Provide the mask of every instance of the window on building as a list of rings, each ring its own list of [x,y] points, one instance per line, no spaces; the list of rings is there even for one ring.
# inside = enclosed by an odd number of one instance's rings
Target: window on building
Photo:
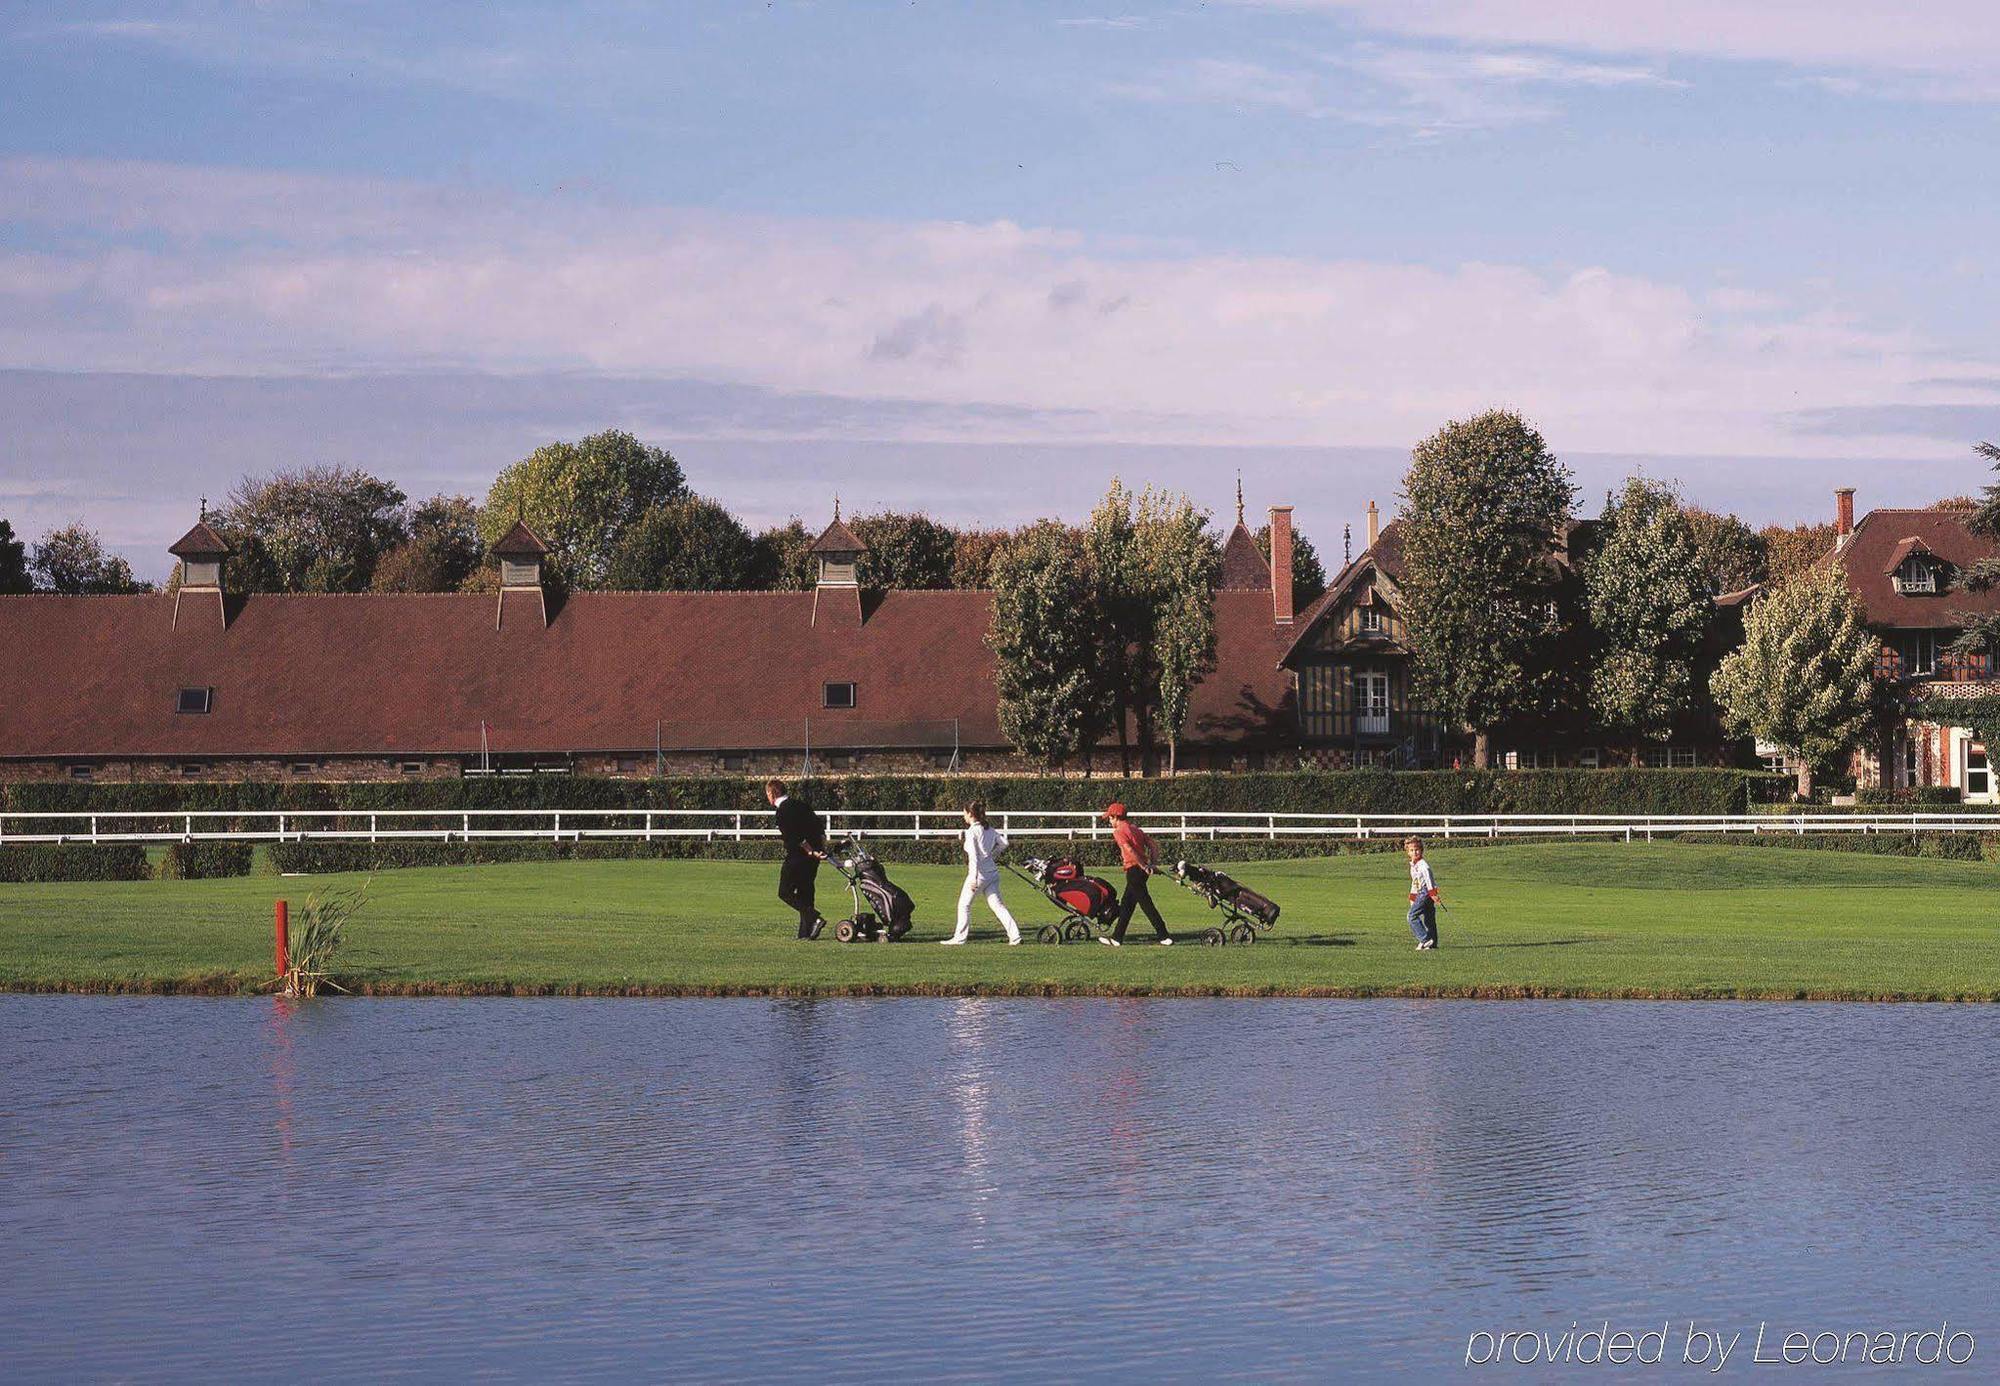
[[[955,767],[959,759],[959,754],[956,750],[939,748],[927,752],[927,761],[929,768],[935,771],[949,771]]]
[[[1779,753],[1763,756],[1761,762],[1763,767],[1767,772],[1775,774],[1789,774],[1791,769],[1786,755]]]
[[[211,711],[213,689],[205,687],[183,687],[178,690],[176,701],[176,714],[206,714]]]
[[[1667,763],[1670,768],[1695,768],[1697,764],[1696,750],[1692,747],[1669,747],[1667,751]]]
[[[1660,746],[1649,746],[1643,749],[1642,758],[1642,764],[1647,768],[1666,768],[1668,764],[1668,748]]]
[[[1905,787],[1916,787],[1920,784],[1921,766],[1918,742],[1915,737],[1906,735],[1903,739],[1904,765],[1903,783]]]
[[[1898,592],[1909,594],[1934,594],[1938,589],[1936,565],[1932,561],[1913,554],[1904,560],[1896,570],[1894,584]]]
[[[1384,628],[1383,616],[1380,607],[1368,606],[1359,609],[1359,629],[1362,634],[1380,634]]]
[[[1909,632],[1904,635],[1902,651],[1905,677],[1926,677],[1936,673],[1937,643],[1935,631],[1922,630]]]
[[[1598,769],[1601,765],[1601,754],[1599,748],[1591,747],[1581,748],[1578,754],[1578,767],[1585,769]]]
[[[1521,768],[1521,757],[1518,751],[1510,750],[1503,753],[1501,760],[1502,768],[1512,771]]]
[[[826,764],[829,770],[837,772],[844,772],[852,770],[856,757],[852,752],[829,752],[825,757]]]
[[[399,763],[399,772],[406,776],[422,775],[426,768],[425,762],[418,760],[407,760]]]
[[[177,768],[179,774],[183,777],[198,777],[203,773],[204,765],[200,762],[182,762]]]
[[[290,763],[288,767],[289,773],[296,775],[309,775],[317,769],[317,763],[312,761],[295,761]]]
[[[857,685],[853,682],[829,682],[824,685],[824,706],[829,709],[854,709],[857,705]]]
[[[93,772],[93,765],[78,763],[67,766],[70,778],[77,780],[88,780],[92,778]]]
[[[616,771],[620,774],[633,774],[639,771],[639,758],[635,756],[621,756],[616,758]]]
[[[747,771],[749,764],[748,754],[736,753],[722,755],[719,760],[723,770],[731,772],[742,772]]]

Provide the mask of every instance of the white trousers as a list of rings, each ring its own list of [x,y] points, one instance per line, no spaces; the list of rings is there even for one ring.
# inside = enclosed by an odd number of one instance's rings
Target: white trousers
[[[983,894],[987,906],[1004,927],[1011,943],[1021,938],[1018,925],[1002,901],[997,877],[985,879],[968,873],[959,899],[954,940],[963,940],[968,938],[971,906],[975,895]]]

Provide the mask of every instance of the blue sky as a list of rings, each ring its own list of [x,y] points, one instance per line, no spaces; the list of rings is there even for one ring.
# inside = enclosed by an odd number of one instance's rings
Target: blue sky
[[[622,425],[676,448],[697,484],[759,520],[850,504],[922,506],[955,521],[1079,511],[1113,471],[1184,487],[1220,509],[1240,468],[1256,505],[1286,499],[1324,537],[1392,491],[1408,446],[1447,418],[1495,403],[1523,408],[1593,489],[1625,469],[1679,479],[1695,498],[1763,520],[1817,517],[1833,484],[1860,485],[1863,504],[1918,503],[1981,481],[1969,444],[2000,432],[2000,345],[1996,347],[2000,11],[1975,0],[1896,6],[1839,0],[1606,5],[1579,0],[1305,0],[1113,6],[1068,3],[211,4],[0,3],[0,512],[26,532],[81,517],[144,557],[176,534],[195,496],[272,467],[337,460],[400,479],[409,490],[472,489],[541,439]]]

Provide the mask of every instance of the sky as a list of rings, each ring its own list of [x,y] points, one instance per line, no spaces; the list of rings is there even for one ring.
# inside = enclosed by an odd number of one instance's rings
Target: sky
[[[1252,509],[1287,502],[1329,555],[1372,497],[1391,510],[1410,446],[1448,420],[1498,405],[1523,411],[1592,496],[1637,471],[1759,523],[1825,518],[1834,485],[1856,485],[1863,510],[1974,490],[1987,479],[1971,445],[2000,434],[1999,6],[1983,1],[1220,0],[1156,5],[980,0],[454,3],[0,0],[0,514],[26,535],[82,519],[154,576],[202,498],[278,468],[338,462],[394,479],[413,495],[483,491],[495,472],[544,441],[620,426],[674,450],[695,485],[756,523],[894,506],[972,524],[1081,513],[1113,476],[1182,488],[1226,519],[1239,472]]]

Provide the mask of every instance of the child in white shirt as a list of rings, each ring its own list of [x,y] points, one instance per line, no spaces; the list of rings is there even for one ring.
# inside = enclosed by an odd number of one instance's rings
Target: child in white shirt
[[[1424,845],[1421,838],[1413,836],[1405,839],[1404,845],[1410,869],[1410,882],[1408,923],[1417,940],[1416,948],[1420,951],[1436,949],[1438,939],[1436,911],[1440,896],[1431,867],[1424,855]]]
[[[1023,942],[1018,926],[1001,899],[997,857],[1008,846],[1006,836],[987,825],[983,803],[975,802],[966,807],[964,814],[967,825],[962,840],[968,863],[968,874],[961,892],[954,935],[942,942],[947,946],[964,944],[968,941],[971,903],[976,893],[983,895],[989,908],[1005,928],[1010,946]]]

